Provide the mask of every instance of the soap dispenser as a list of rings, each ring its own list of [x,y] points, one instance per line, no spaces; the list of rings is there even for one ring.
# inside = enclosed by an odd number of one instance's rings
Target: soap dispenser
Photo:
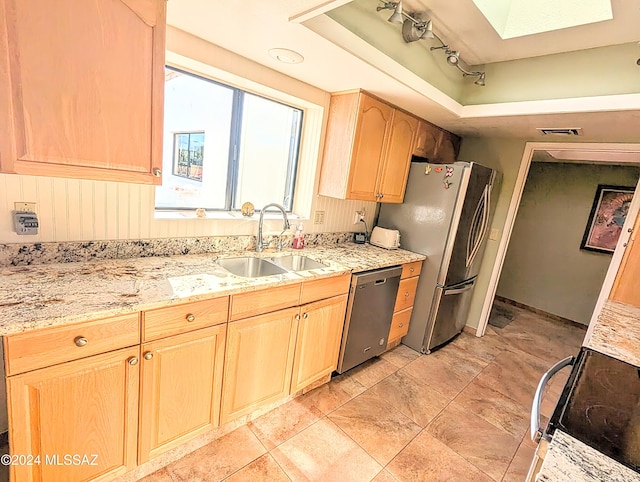
[[[295,234],[293,239],[292,248],[295,249],[303,249],[304,245],[304,239],[302,231],[303,231],[303,224],[299,223],[296,229]]]

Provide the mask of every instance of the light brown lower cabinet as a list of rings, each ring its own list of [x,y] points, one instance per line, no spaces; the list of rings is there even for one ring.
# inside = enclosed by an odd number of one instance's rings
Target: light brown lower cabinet
[[[283,398],[289,395],[298,321],[296,316],[300,310],[296,307],[228,323],[228,327],[221,411],[221,424],[252,412],[258,408]]]
[[[226,332],[227,325],[223,324],[142,344],[141,369],[139,451],[138,463],[143,463],[158,455],[218,426]]]
[[[304,305],[300,309],[300,318],[298,329],[291,387],[291,394],[301,390],[312,383],[330,374],[336,369],[338,358],[347,302],[347,294]]]
[[[39,463],[30,465],[11,464],[11,481],[63,481],[110,480],[136,467],[136,443],[138,419],[139,361],[139,346],[84,358],[7,378],[9,409],[9,427],[11,454],[15,456],[39,457]]]

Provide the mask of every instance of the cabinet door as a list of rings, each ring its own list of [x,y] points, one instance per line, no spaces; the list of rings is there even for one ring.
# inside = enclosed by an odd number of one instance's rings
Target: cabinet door
[[[361,93],[361,99],[354,143],[354,148],[346,198],[368,201],[377,201],[377,192],[379,172],[386,147],[388,135],[394,110],[391,106],[365,95]]]
[[[223,370],[226,324],[187,333],[144,344],[141,363],[142,369],[139,452],[139,463],[143,463],[156,456],[183,443],[189,439],[210,430],[218,425]]]
[[[301,307],[301,318],[299,322],[291,392],[294,393],[327,375],[331,374],[336,369],[344,323],[347,300],[347,295],[340,296],[308,304]]]
[[[638,232],[640,229],[640,216],[638,216],[626,249],[618,272],[616,276],[610,297],[613,300],[640,307],[640,241],[638,241]]]
[[[442,135],[443,131],[423,120],[419,120],[418,130],[416,135],[415,148],[413,154],[422,157],[429,159],[431,161],[435,161],[435,157],[436,149]]]
[[[300,309],[296,307],[229,323],[228,327],[221,413],[221,423],[225,423],[285,397],[289,395],[297,326],[296,316]]]
[[[393,117],[389,140],[380,177],[378,192],[382,195],[379,202],[396,203],[400,203],[403,201],[410,164],[414,141],[418,126],[418,120],[414,117],[406,114],[400,111],[396,111]]]
[[[456,161],[460,145],[460,138],[457,136],[449,132],[443,131],[441,139],[439,141],[436,154],[437,162],[445,164],[451,164]]]
[[[9,420],[10,445],[12,454],[28,454],[42,457],[39,465],[11,465],[13,481],[81,481],[111,479],[135,467],[136,463],[136,449],[139,377],[139,346],[94,356],[26,373],[8,378]],[[81,465],[64,465],[65,455],[87,456]]]
[[[5,128],[0,135],[1,170],[16,173],[136,182],[159,182],[159,178],[152,175],[153,169],[161,167],[164,72],[165,0],[57,0],[53,2],[46,0],[1,0],[0,5],[0,39],[5,46],[0,54],[0,114]]]

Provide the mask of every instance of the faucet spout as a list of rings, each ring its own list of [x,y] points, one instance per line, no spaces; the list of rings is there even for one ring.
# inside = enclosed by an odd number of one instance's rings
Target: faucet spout
[[[262,252],[265,246],[263,238],[263,232],[264,214],[268,208],[273,207],[277,208],[282,213],[283,219],[283,228],[280,236],[287,230],[291,227],[284,207],[279,204],[275,203],[270,203],[263,207],[260,213],[258,232],[258,237],[256,250],[259,252]],[[278,251],[282,249],[282,242],[280,238],[277,247]]]

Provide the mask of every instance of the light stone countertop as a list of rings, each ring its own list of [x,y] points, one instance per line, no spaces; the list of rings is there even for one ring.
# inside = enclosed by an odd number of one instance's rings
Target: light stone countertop
[[[35,329],[73,323],[193,301],[300,282],[306,279],[322,278],[352,271],[362,271],[401,264],[424,259],[422,255],[403,250],[387,250],[369,245],[343,243],[330,246],[307,247],[302,250],[286,250],[280,253],[271,250],[258,253],[254,251],[230,252],[220,255],[214,254],[140,258],[8,267],[0,267],[0,335],[3,336]],[[217,258],[240,256],[272,257],[289,254],[305,255],[329,266],[325,268],[256,278],[244,278],[231,274],[215,262]]]
[[[580,481],[591,482],[611,481],[640,482],[640,474],[561,431],[556,430],[553,436],[536,481],[552,482],[576,482]],[[609,300],[605,304],[597,320],[590,338],[585,346],[636,366],[640,366],[640,308]]]

